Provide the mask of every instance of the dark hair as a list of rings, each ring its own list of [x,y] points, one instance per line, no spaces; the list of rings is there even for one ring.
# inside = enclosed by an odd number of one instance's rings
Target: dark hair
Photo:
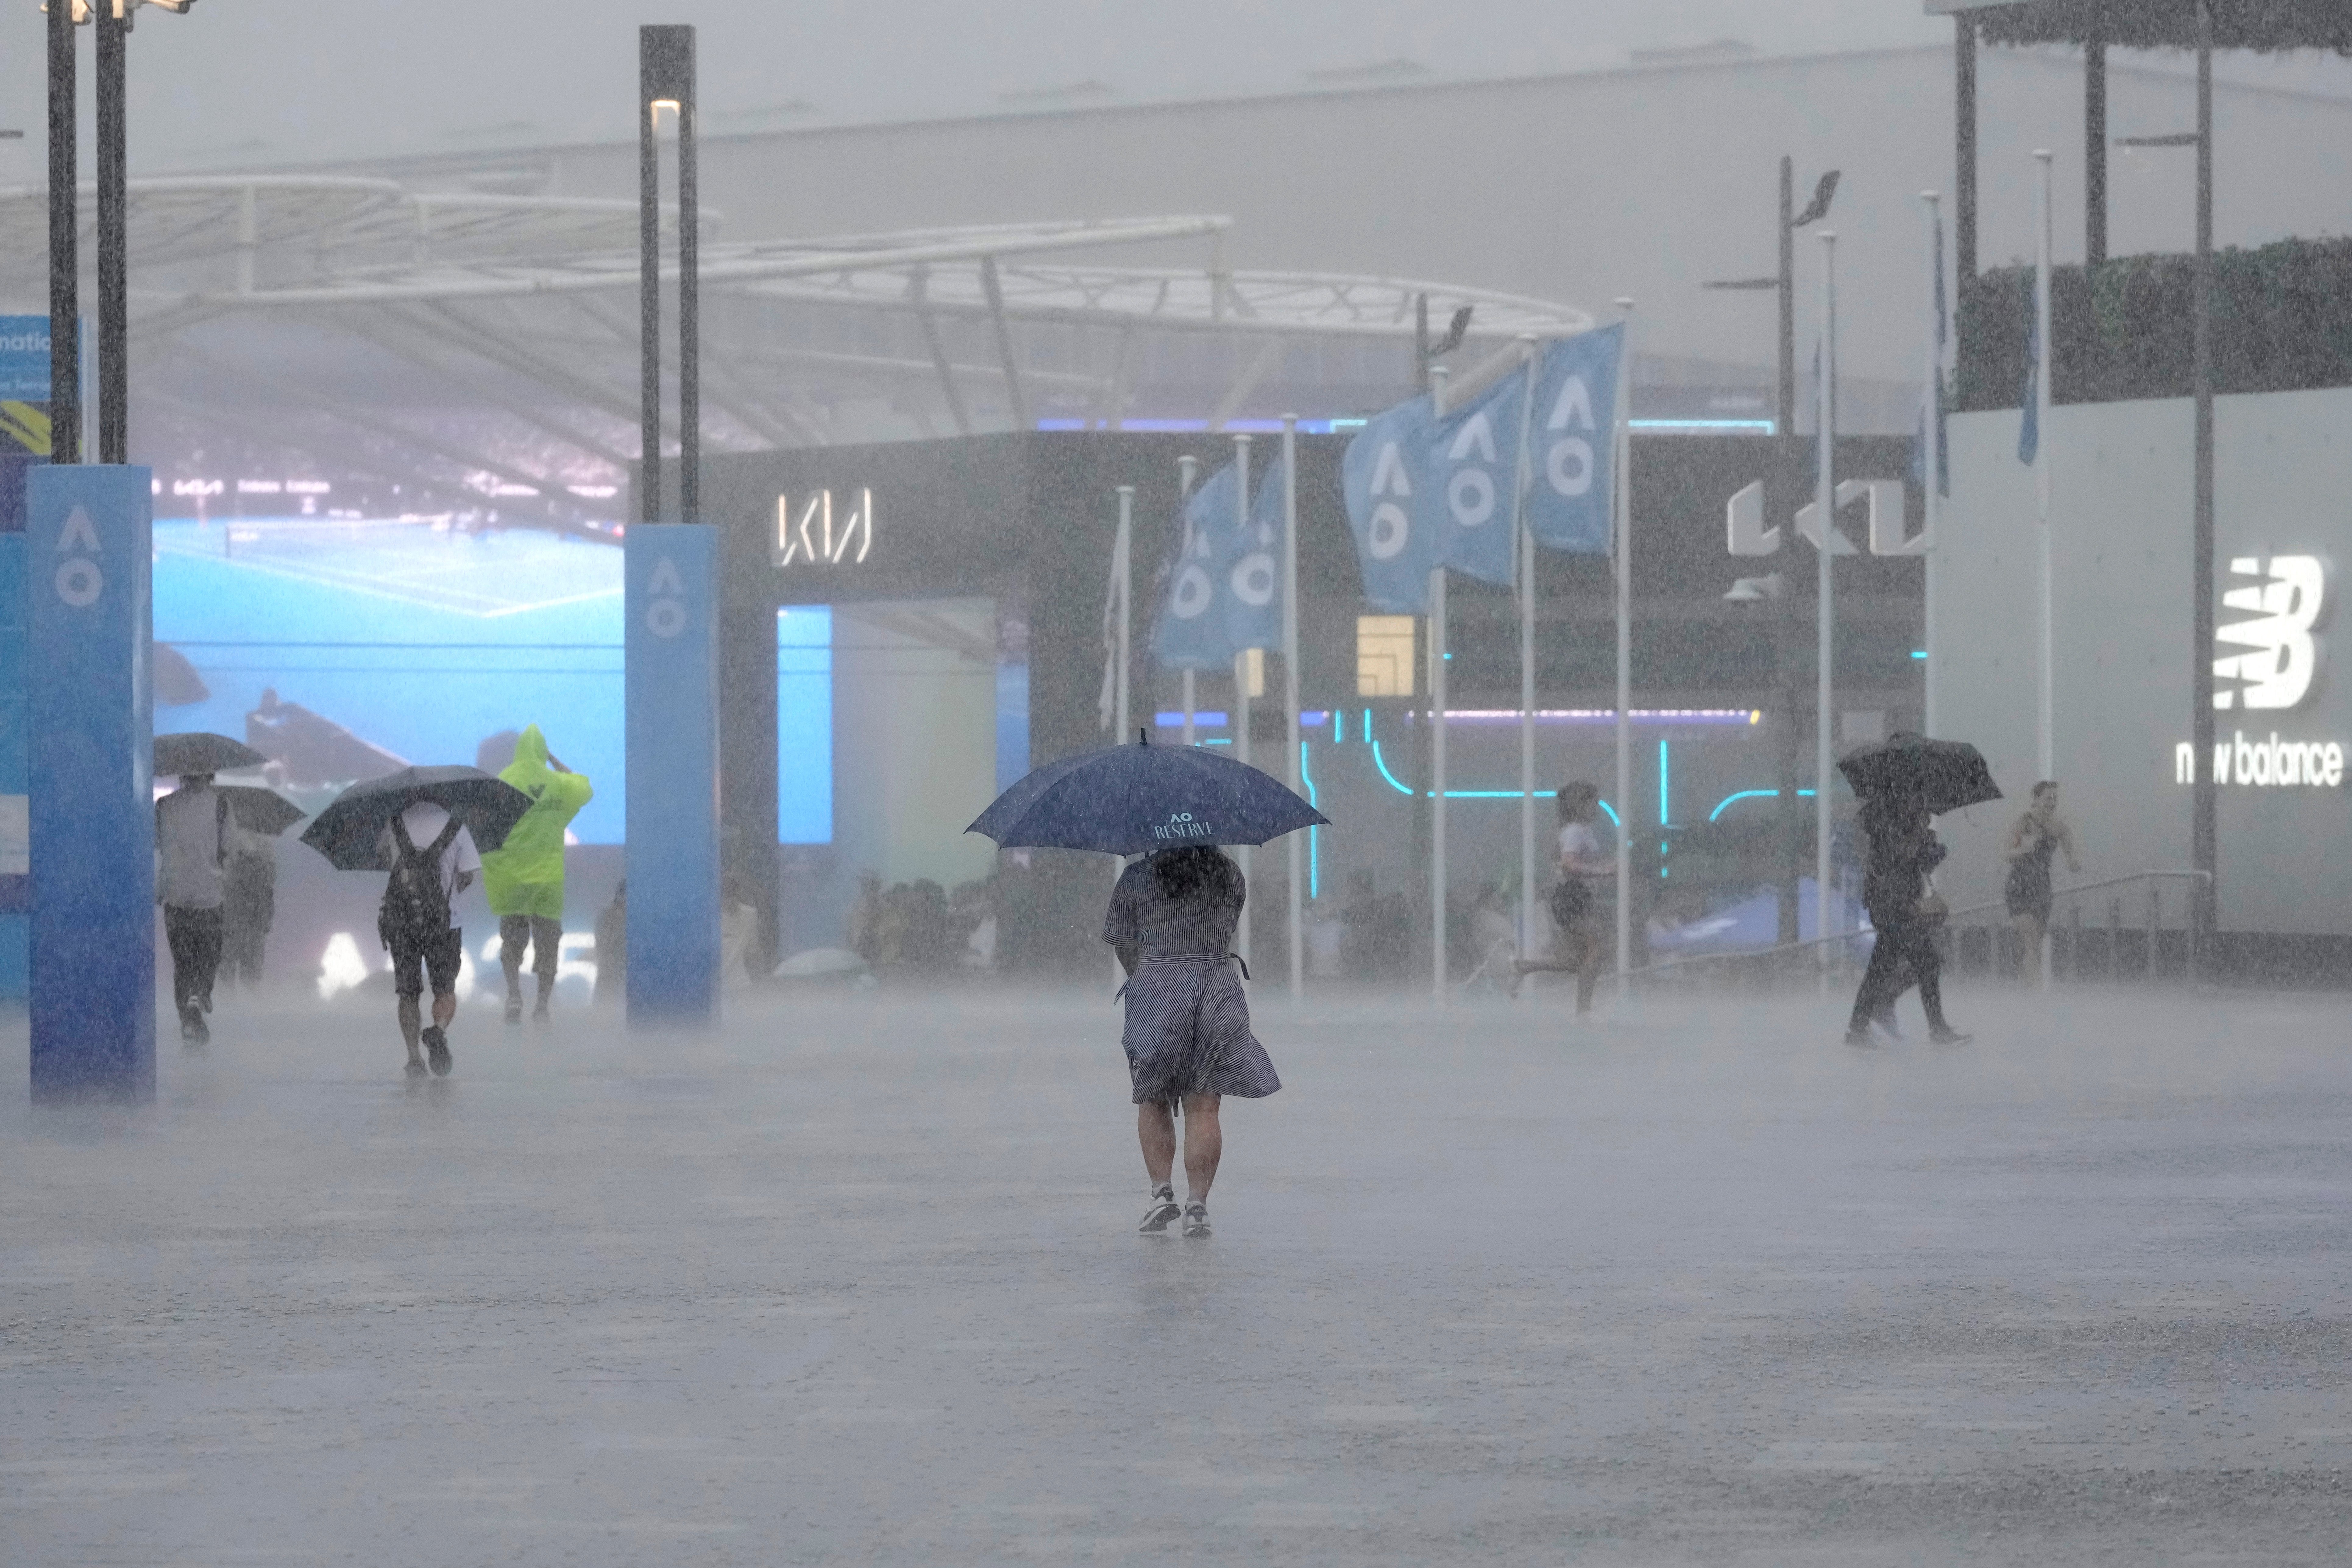
[[[2049,793],[2054,793],[2059,786],[2055,780],[2042,780],[2033,784],[2031,793],[2032,798],[2037,799]]]
[[[1597,808],[1600,797],[1598,786],[1587,781],[1576,781],[1560,785],[1558,794],[1558,813],[1561,821],[1583,820],[1582,816],[1571,814],[1582,813],[1588,816]]]
[[[1155,853],[1150,858],[1156,890],[1160,897],[1172,900],[1192,898],[1213,881],[1222,881],[1230,865],[1218,848],[1207,846],[1191,846]]]

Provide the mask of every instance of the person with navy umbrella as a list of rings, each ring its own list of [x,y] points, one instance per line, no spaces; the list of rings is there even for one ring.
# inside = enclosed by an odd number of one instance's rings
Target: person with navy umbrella
[[[1211,1236],[1207,1200],[1223,1152],[1221,1110],[1223,1098],[1264,1098],[1282,1087],[1272,1060],[1254,1033],[1242,983],[1248,971],[1231,945],[1247,892],[1244,875],[1217,846],[1257,843],[1329,820],[1276,779],[1243,763],[1198,747],[1153,747],[1146,734],[1138,743],[1084,753],[1038,769],[1009,789],[971,826],[1005,847],[1066,847],[1140,857],[1124,869],[1112,893],[1103,931],[1129,978],[1120,991],[1126,1008],[1122,1042],[1150,1194],[1139,1232],[1163,1236],[1180,1218],[1185,1237]],[[1181,1112],[1187,1201],[1178,1205],[1172,1184],[1178,1113]]]

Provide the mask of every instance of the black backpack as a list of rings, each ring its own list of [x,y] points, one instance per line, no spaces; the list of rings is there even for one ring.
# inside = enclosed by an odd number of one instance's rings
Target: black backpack
[[[390,823],[397,851],[380,908],[378,924],[380,940],[387,950],[417,945],[444,935],[450,928],[450,900],[440,876],[440,859],[462,826],[453,815],[439,835],[426,847],[416,847],[409,837],[404,820],[396,815]]]

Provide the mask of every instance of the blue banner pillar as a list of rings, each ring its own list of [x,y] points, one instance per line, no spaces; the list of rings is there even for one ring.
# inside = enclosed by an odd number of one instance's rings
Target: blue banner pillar
[[[37,1103],[93,1099],[149,1101],[154,1095],[155,953],[151,656],[152,542],[151,472],[146,467],[37,465],[26,475],[27,697],[29,712],[30,1079]]]
[[[662,524],[631,527],[625,537],[626,865],[627,918],[626,1013],[630,1026],[708,1026],[717,1022],[720,940],[718,680],[719,537],[711,525]]]

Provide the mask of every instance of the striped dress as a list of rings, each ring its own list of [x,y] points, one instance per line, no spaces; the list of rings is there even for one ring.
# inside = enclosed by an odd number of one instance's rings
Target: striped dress
[[[1121,994],[1127,1005],[1122,1044],[1129,1061],[1134,1103],[1171,1102],[1200,1093],[1260,1099],[1281,1088],[1273,1062],[1252,1031],[1237,960],[1228,952],[1245,894],[1244,878],[1229,859],[1212,851],[1214,862],[1194,888],[1173,898],[1163,891],[1150,858],[1127,868],[1114,891],[1103,931],[1106,942],[1136,945],[1140,962]]]

